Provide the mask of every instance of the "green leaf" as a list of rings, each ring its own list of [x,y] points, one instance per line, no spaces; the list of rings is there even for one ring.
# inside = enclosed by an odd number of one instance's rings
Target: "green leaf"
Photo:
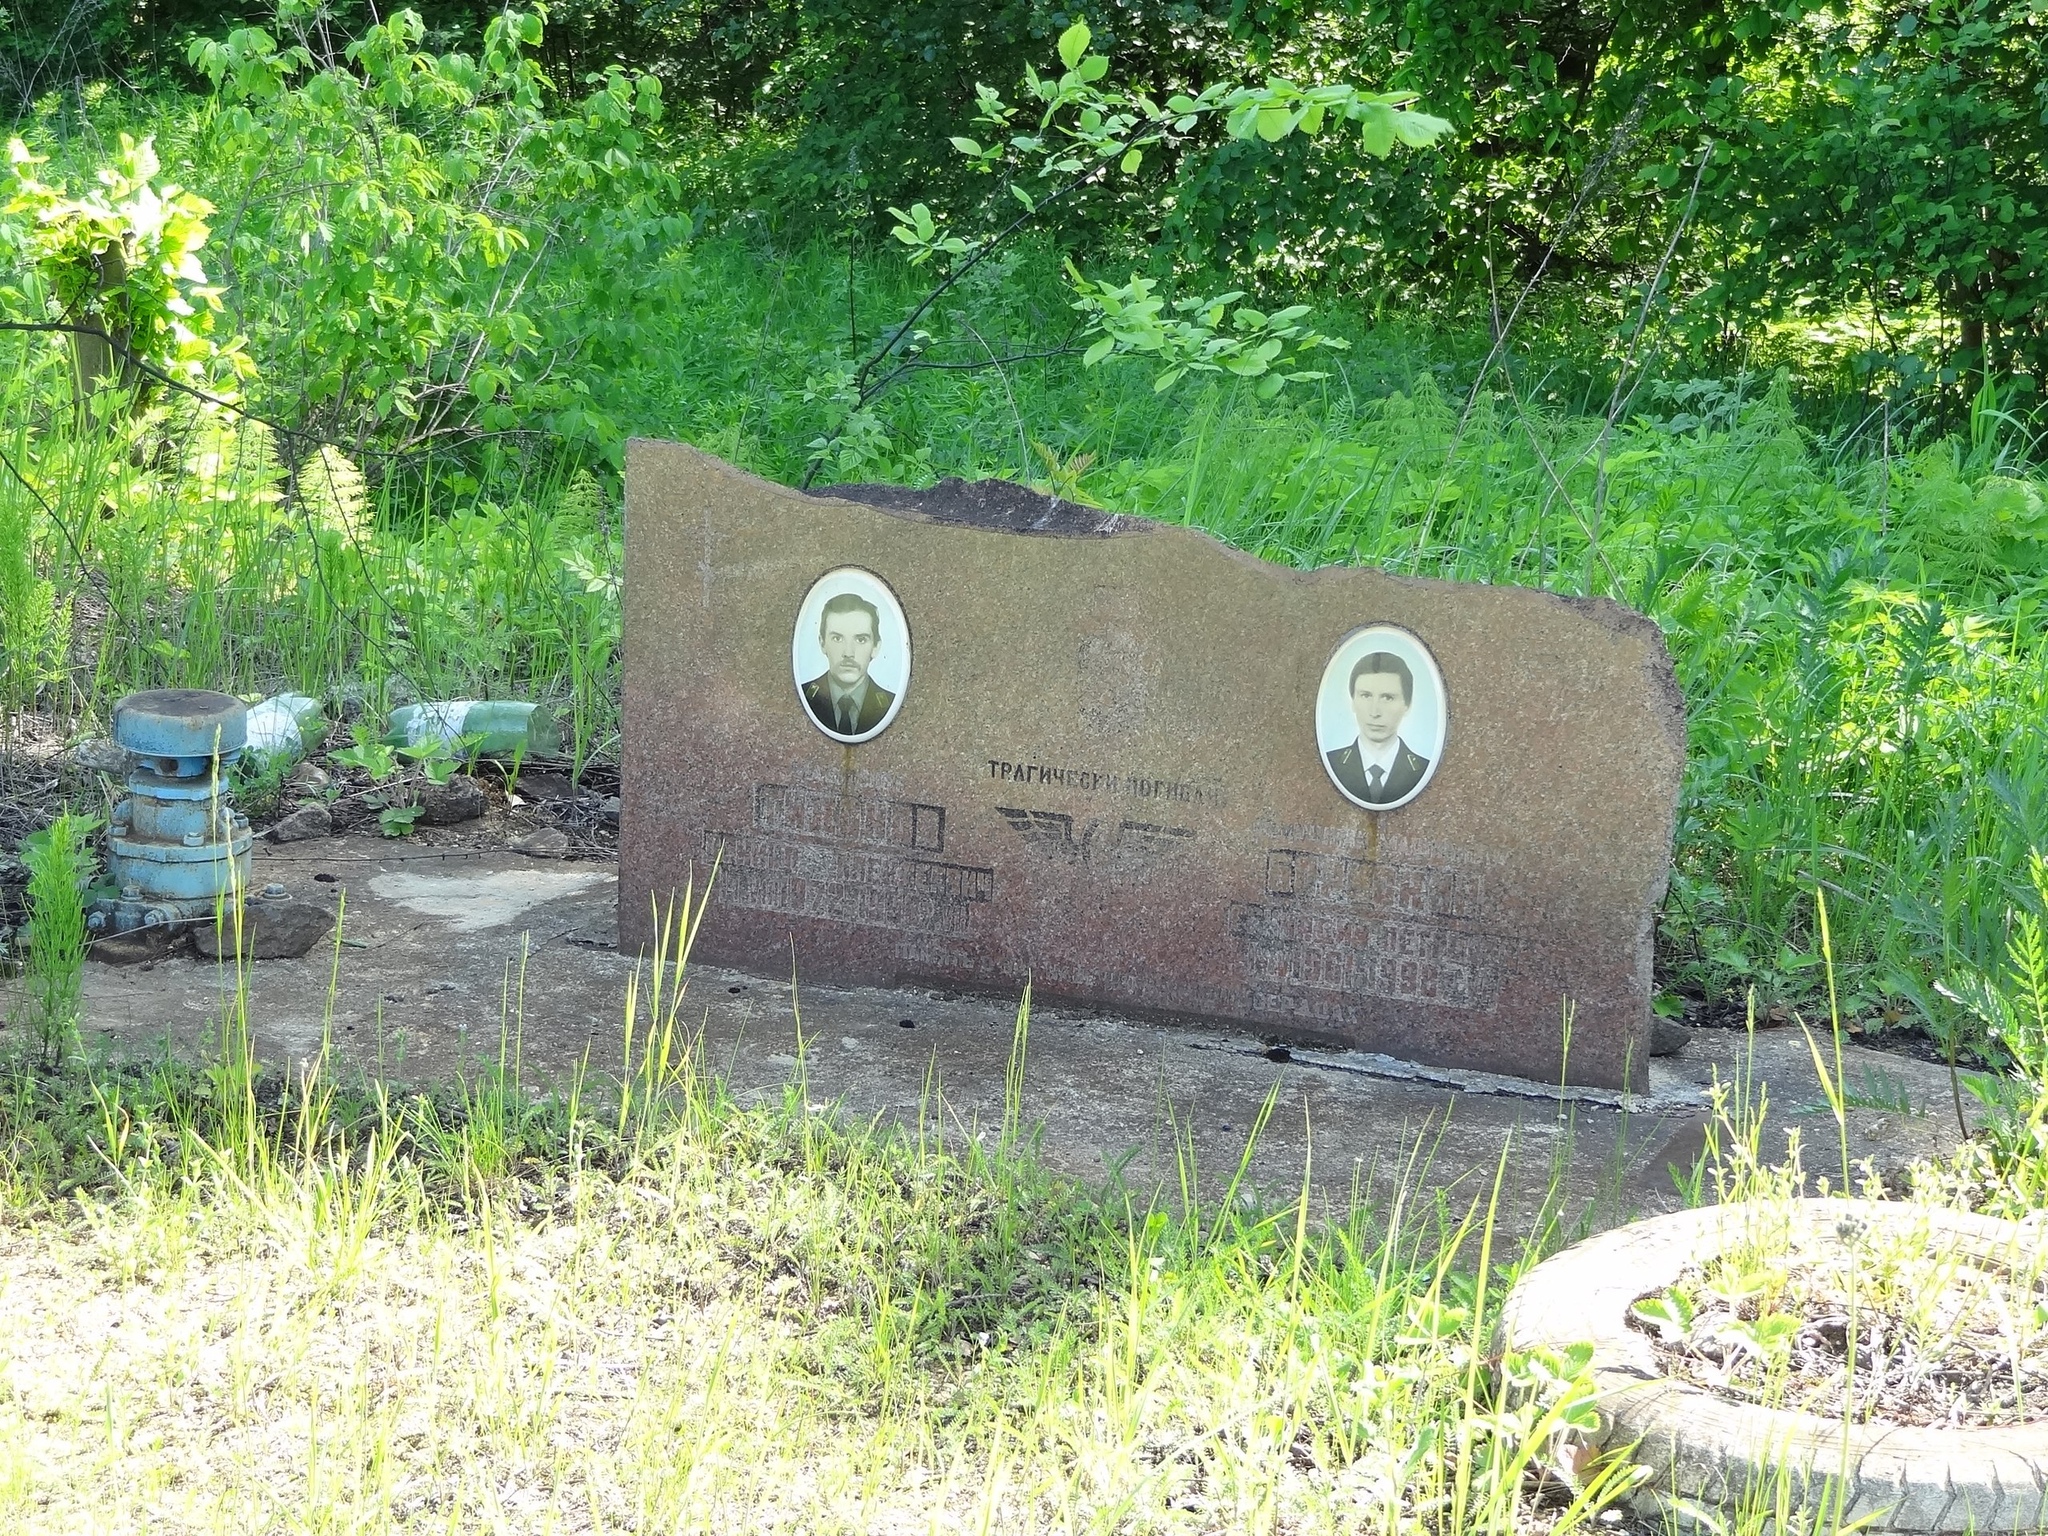
[[[1134,147],[1127,151],[1120,163],[1120,170],[1127,175],[1137,172],[1142,159],[1142,151]]]
[[[1404,145],[1415,148],[1428,147],[1449,132],[1451,124],[1445,119],[1425,113],[1405,110],[1391,113],[1394,133]]]
[[[1083,367],[1092,367],[1103,361],[1115,350],[1115,337],[1105,336],[1089,347],[1083,357]]]
[[[1396,140],[1395,113],[1390,109],[1380,104],[1372,104],[1366,109],[1361,122],[1361,143],[1366,152],[1376,157],[1384,157],[1390,153]]]
[[[950,142],[955,149],[966,155],[978,157],[983,153],[982,148],[974,139],[963,136],[952,136]]]
[[[1092,83],[1100,80],[1107,72],[1110,63],[1107,58],[1101,55],[1090,55],[1082,61],[1077,71],[1083,82]]]
[[[1076,21],[1058,39],[1058,53],[1065,67],[1071,70],[1077,66],[1087,51],[1093,36],[1085,21]]]
[[[1277,106],[1264,106],[1259,109],[1256,118],[1256,130],[1259,137],[1266,142],[1275,142],[1287,135],[1293,127],[1292,115],[1286,108]]]
[[[1024,189],[1015,183],[1011,183],[1010,191],[1028,212],[1035,213],[1036,206],[1034,201]]]
[[[421,808],[417,806],[393,806],[379,812],[378,821],[380,829],[385,837],[394,838],[408,836],[421,814]]]

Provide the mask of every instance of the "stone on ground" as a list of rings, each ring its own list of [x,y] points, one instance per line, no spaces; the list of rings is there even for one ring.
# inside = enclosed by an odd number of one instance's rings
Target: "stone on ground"
[[[268,835],[273,842],[283,843],[331,836],[334,830],[331,813],[324,804],[308,804],[300,807],[283,818],[270,829]]]
[[[475,820],[485,815],[488,802],[482,785],[474,778],[465,774],[454,774],[444,784],[430,784],[423,788],[418,798],[423,820],[430,825],[448,826]]]

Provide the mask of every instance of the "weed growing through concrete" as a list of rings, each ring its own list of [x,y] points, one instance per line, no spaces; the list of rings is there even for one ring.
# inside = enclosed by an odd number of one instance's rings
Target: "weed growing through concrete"
[[[31,934],[27,964],[29,1004],[40,1064],[46,1070],[56,1068],[76,1039],[86,935],[83,891],[95,866],[85,842],[92,825],[86,818],[67,812],[41,833],[25,840],[22,851],[29,873],[28,899]]]

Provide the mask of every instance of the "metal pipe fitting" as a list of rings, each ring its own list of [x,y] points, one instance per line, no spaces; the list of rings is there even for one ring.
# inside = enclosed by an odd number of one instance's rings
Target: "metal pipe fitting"
[[[123,932],[210,919],[220,901],[248,884],[252,836],[247,819],[231,810],[226,774],[245,746],[247,706],[227,694],[201,690],[160,690],[131,694],[115,705],[113,740],[132,754],[127,796],[113,808],[107,840],[110,872],[122,894],[96,902],[91,921],[96,932]]]

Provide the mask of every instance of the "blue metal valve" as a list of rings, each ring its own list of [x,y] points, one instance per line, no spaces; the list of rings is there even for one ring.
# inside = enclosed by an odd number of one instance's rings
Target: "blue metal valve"
[[[231,809],[226,773],[246,744],[247,705],[229,695],[203,690],[158,690],[127,695],[114,707],[113,740],[132,755],[126,796],[115,805],[108,834],[109,868],[121,895],[97,901],[87,922],[96,932],[123,932],[211,919],[221,899],[248,885],[252,836],[247,819]]]

